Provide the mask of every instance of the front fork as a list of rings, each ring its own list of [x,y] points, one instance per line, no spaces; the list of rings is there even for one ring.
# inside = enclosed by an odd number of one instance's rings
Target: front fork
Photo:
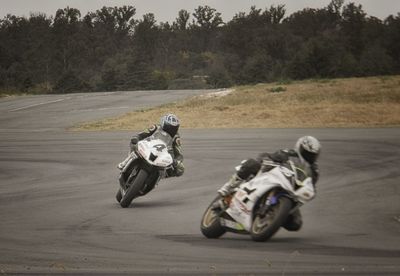
[[[121,172],[122,173],[126,172],[131,166],[132,163],[136,160],[137,160],[138,157],[134,151],[132,151],[129,155],[123,162],[125,163],[123,168]]]
[[[288,197],[292,199],[293,198],[289,195],[287,193],[276,190],[272,190],[268,195],[266,199],[264,204],[262,203],[261,202],[262,206],[258,209],[256,214],[260,216],[262,218],[264,218],[267,214],[273,207],[279,203],[279,198],[283,196]],[[296,210],[300,207],[298,206],[291,211],[292,212]]]
[[[131,158],[127,163],[123,169],[120,173],[119,180],[120,185],[123,190],[125,190],[128,188],[126,184],[131,183],[132,179],[132,178],[136,177],[136,176],[138,172],[138,167],[134,165],[134,161],[138,160],[135,158]]]

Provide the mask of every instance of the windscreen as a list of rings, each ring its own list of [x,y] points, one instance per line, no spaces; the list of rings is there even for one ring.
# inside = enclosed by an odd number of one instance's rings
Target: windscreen
[[[158,130],[160,131],[156,131],[153,135],[149,137],[152,140],[157,139],[162,140],[168,147],[172,142],[172,138],[167,132]]]

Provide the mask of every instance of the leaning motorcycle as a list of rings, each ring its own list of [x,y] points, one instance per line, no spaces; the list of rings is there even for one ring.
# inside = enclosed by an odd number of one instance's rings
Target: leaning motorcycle
[[[172,137],[164,131],[161,130],[156,132],[151,136],[138,142],[136,147],[131,153],[128,161],[120,173],[119,180],[120,186],[116,195],[117,200],[123,208],[129,207],[133,199],[146,194],[152,190],[159,180],[165,177],[167,169],[171,168],[173,164],[173,158],[169,151],[170,146],[172,143]]]
[[[228,231],[243,234],[249,234],[254,241],[265,241],[272,237],[287,220],[289,216],[305,203],[309,201],[314,197],[315,193],[311,178],[304,173],[307,170],[300,164],[296,164],[290,160],[285,164],[269,164],[270,170],[264,172],[262,170],[252,179],[241,184],[232,195],[225,197],[217,196],[211,203],[206,210],[202,218],[201,225],[201,231],[206,238],[218,238]]]

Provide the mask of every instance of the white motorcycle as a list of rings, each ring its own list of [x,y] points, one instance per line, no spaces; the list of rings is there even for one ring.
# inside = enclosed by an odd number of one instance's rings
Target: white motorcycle
[[[134,198],[144,195],[151,191],[161,178],[165,178],[167,169],[171,168],[173,164],[173,158],[169,151],[172,143],[172,138],[169,134],[162,130],[160,130],[155,132],[152,136],[138,142],[136,147],[129,156],[129,158],[121,172],[119,178],[120,186],[116,195],[117,200],[124,209],[129,206]]]
[[[244,234],[250,234],[253,241],[265,241],[272,237],[287,220],[289,215],[296,211],[299,207],[313,198],[315,194],[314,188],[311,177],[308,176],[306,168],[302,165],[289,160],[286,164],[276,164],[269,161],[262,166],[269,166],[269,171],[263,172],[263,169],[250,181],[242,183],[231,196],[223,198],[219,196],[215,198],[206,210],[202,218],[201,225],[201,230],[204,236],[208,238],[219,238],[227,231]]]

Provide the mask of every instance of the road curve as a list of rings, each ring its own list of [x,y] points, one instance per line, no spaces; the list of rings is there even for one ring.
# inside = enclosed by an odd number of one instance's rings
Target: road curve
[[[153,91],[149,92],[126,92],[33,96],[0,99],[0,275],[27,274],[135,274],[264,275],[400,275],[400,128],[352,129],[252,129],[182,130],[186,170],[184,176],[163,181],[147,196],[134,201],[130,208],[121,209],[115,200],[118,170],[114,167],[126,154],[130,132],[69,132],[64,129],[78,122],[113,116],[137,109],[203,93],[205,91]],[[217,190],[233,172],[233,167],[243,159],[256,156],[260,151],[272,151],[279,148],[292,147],[298,136],[309,134],[319,137],[323,146],[320,164],[321,172],[317,198],[302,209],[304,225],[300,232],[291,233],[281,229],[271,241],[264,243],[253,243],[248,236],[228,234],[217,240],[208,240],[201,235],[199,227],[201,216]]]

